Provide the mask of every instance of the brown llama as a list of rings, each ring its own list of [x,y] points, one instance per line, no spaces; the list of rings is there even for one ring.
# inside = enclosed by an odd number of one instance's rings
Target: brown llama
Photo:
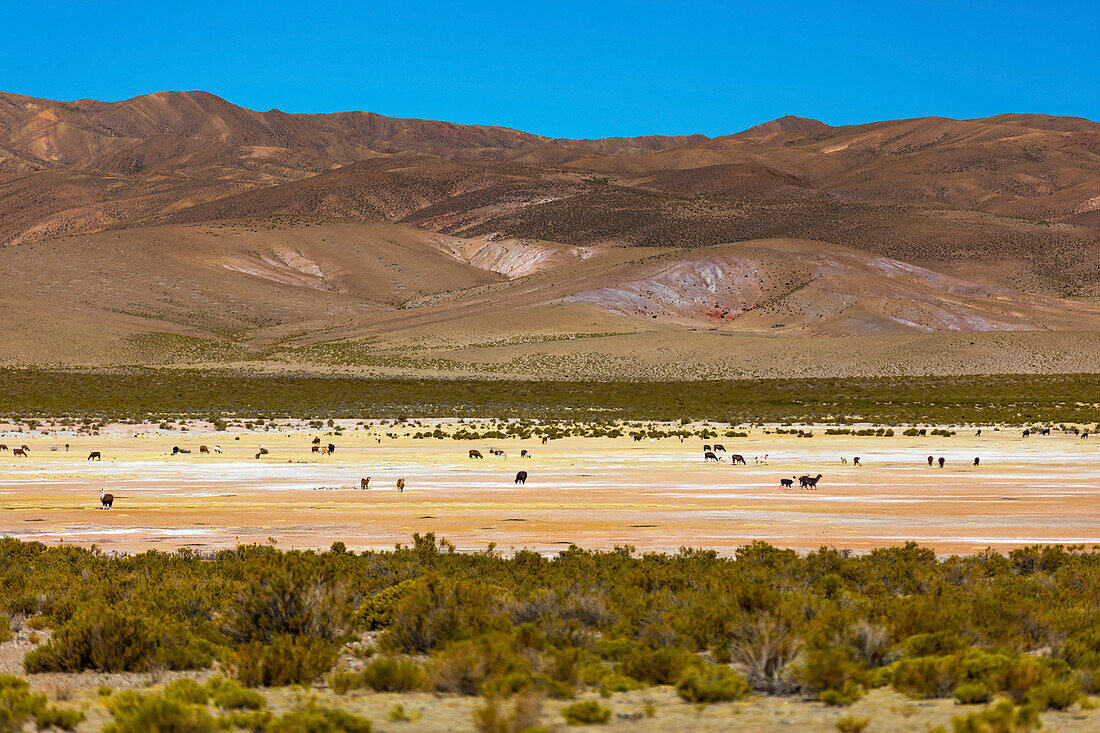
[[[809,488],[816,489],[819,481],[822,476],[823,475],[819,473],[815,478],[808,475],[804,475],[799,477],[800,484],[803,489]]]

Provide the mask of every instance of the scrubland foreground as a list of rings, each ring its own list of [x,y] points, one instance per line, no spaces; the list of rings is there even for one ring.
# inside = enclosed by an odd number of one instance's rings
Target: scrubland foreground
[[[461,553],[429,533],[391,551],[356,554],[337,541],[328,552],[286,552],[254,544],[203,556],[189,551],[110,555],[84,548],[0,540],[0,665],[0,730],[44,729],[162,731],[550,730],[572,725],[603,725],[622,730],[731,729],[1025,731],[1040,726],[1065,731],[1098,729],[1094,697],[1100,690],[1100,555],[1095,548],[1051,546],[942,558],[914,544],[857,555],[826,548],[803,556],[758,542],[742,547],[732,559],[688,547],[673,555],[636,553],[629,546],[598,553],[573,547],[550,559],[534,553]]]

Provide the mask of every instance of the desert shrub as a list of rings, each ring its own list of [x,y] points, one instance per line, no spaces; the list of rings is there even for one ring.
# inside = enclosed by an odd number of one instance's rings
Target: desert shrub
[[[542,714],[542,698],[538,694],[526,693],[514,696],[511,711],[505,711],[502,699],[493,696],[486,700],[485,704],[475,709],[473,716],[474,728],[480,733],[533,733],[544,730],[538,727]]]
[[[291,555],[276,556],[270,559],[263,573],[253,577],[239,587],[230,611],[231,619],[228,629],[230,636],[240,641],[260,641],[269,645],[276,637],[293,636],[308,637],[333,642],[339,641],[347,632],[351,623],[353,612],[349,595],[341,581],[320,577],[313,560]]]
[[[106,705],[114,720],[103,728],[104,733],[175,733],[180,730],[195,733],[205,733],[220,730],[217,721],[201,706],[153,694],[142,695],[129,691],[123,691],[106,699]]]
[[[603,724],[609,721],[611,716],[611,710],[592,700],[574,703],[561,709],[561,714],[569,725]]]
[[[328,679],[329,686],[337,695],[343,695],[352,690],[359,689],[364,686],[361,675],[357,672],[345,671],[336,671],[331,674]]]
[[[427,652],[445,642],[469,639],[491,629],[502,629],[509,625],[502,611],[498,594],[484,584],[457,578],[448,578],[432,575],[423,579],[405,593],[396,603],[393,609],[393,620],[383,638],[384,643],[394,650],[406,652]]]
[[[686,701],[696,703],[705,703],[738,700],[748,695],[751,689],[743,676],[725,665],[709,665],[692,667],[685,671],[676,685],[676,690],[680,697]]]
[[[891,634],[888,628],[861,619],[852,626],[849,636],[849,644],[853,650],[856,661],[868,668],[879,667],[889,663],[892,659],[891,644]]]
[[[834,705],[849,705],[862,695],[862,688],[871,686],[872,675],[860,664],[853,660],[853,651],[847,646],[832,647],[811,649],[803,654],[802,662],[794,673],[804,692],[819,692],[819,699]]]
[[[48,642],[27,654],[23,664],[27,672],[77,672],[87,669],[102,671],[141,671],[159,662],[170,668],[206,668],[214,661],[209,643],[186,634],[159,636],[156,631],[164,626],[150,619],[133,615],[117,608],[101,604],[94,604],[80,609],[74,616],[57,628]]]
[[[905,657],[925,657],[949,655],[966,649],[970,646],[969,642],[950,631],[938,631],[940,632],[916,634],[910,637],[903,642],[903,653]]]
[[[409,712],[402,704],[398,703],[393,706],[387,714],[387,720],[394,722],[409,722],[419,720],[421,716],[418,711]]]
[[[51,706],[44,695],[30,692],[29,683],[21,678],[0,674],[0,733],[21,733],[29,721],[34,720],[36,726],[41,729],[52,726],[66,730],[73,730],[85,717],[83,713],[74,709]]]
[[[210,692],[208,688],[189,678],[181,678],[166,685],[162,694],[167,699],[183,703],[205,705],[210,697]]]
[[[638,644],[631,639],[615,638],[609,638],[607,639],[601,639],[596,646],[596,650],[599,656],[603,659],[615,662],[621,662],[633,653],[638,648]]]
[[[1004,694],[1017,703],[1023,702],[1032,688],[1068,678],[1068,669],[1064,662],[1025,655],[1013,655],[985,652],[976,648],[946,656],[935,656],[899,660],[891,671],[891,680],[895,689],[916,698],[942,697],[962,687],[964,696],[979,694],[978,686],[992,694]]]
[[[870,724],[871,720],[869,717],[847,716],[838,720],[836,724],[836,729],[842,733],[861,733]]]
[[[982,710],[952,718],[953,733],[1026,733],[1041,726],[1037,709],[1031,706],[1017,706],[1007,699],[1003,699]]]
[[[641,684],[629,677],[620,674],[612,670],[607,670],[605,674],[597,678],[598,690],[602,696],[609,696],[613,693],[632,691],[640,688]]]
[[[270,720],[262,729],[267,733],[371,733],[372,727],[370,721],[342,710],[321,707],[313,699],[300,708]]]
[[[960,685],[955,689],[953,695],[957,702],[961,704],[979,704],[989,702],[992,698],[992,692],[987,685],[981,682],[968,682]]]
[[[859,683],[852,679],[847,679],[841,687],[822,690],[819,694],[819,700],[829,706],[846,707],[851,705],[862,697],[863,693],[863,688]]]
[[[337,658],[336,650],[328,641],[284,635],[273,638],[271,645],[255,641],[240,645],[229,656],[228,665],[233,677],[242,684],[249,687],[269,687],[295,684],[308,685],[332,668]]]
[[[529,692],[557,699],[568,699],[574,697],[575,689],[570,683],[555,679],[543,673],[522,672],[518,671],[488,678],[481,686],[481,693],[490,696],[508,696],[523,692]]]
[[[418,581],[413,578],[387,587],[375,593],[363,601],[353,615],[354,626],[368,630],[374,630],[386,628],[392,623],[394,616],[394,608],[404,595],[414,587]]]
[[[1096,667],[1088,667],[1077,671],[1076,678],[1082,689],[1083,693],[1090,695],[1100,693],[1100,666]]]
[[[618,664],[618,672],[646,684],[676,684],[688,668],[702,664],[702,660],[696,655],[684,649],[673,647],[636,647]]]
[[[502,638],[483,638],[478,640],[457,642],[448,645],[432,656],[429,674],[433,688],[439,691],[473,695],[480,694],[485,683],[492,678],[530,680],[533,670],[529,658],[516,655],[513,648]]]
[[[1025,697],[1028,705],[1034,706],[1040,711],[1048,709],[1065,710],[1081,699],[1082,691],[1079,683],[1075,680],[1066,680],[1062,681],[1048,681],[1030,688],[1027,692]]]
[[[215,677],[208,682],[206,686],[210,693],[210,702],[216,707],[223,710],[262,710],[266,705],[266,701],[261,693],[242,687],[234,681]]]
[[[755,690],[771,692],[787,692],[791,686],[788,679],[790,666],[798,659],[803,642],[787,623],[770,615],[762,615],[753,621],[743,622],[731,638],[729,648],[731,658],[742,664],[747,671],[748,682]]]
[[[1017,655],[1004,664],[989,671],[994,680],[997,691],[1007,694],[1015,703],[1022,703],[1031,689],[1048,682],[1052,682],[1055,675],[1049,660],[1042,659],[1025,655]]]
[[[87,718],[85,713],[75,709],[48,705],[36,712],[34,717],[36,727],[40,730],[51,728],[55,728],[67,731],[72,731]],[[0,731],[4,727],[0,725]]]
[[[945,657],[935,656],[899,660],[894,666],[891,675],[892,686],[900,692],[914,698],[944,697],[960,686],[964,677],[959,654]]]
[[[379,656],[369,660],[360,672],[335,672],[329,680],[333,688],[341,695],[351,689],[366,687],[379,692],[405,692],[430,689],[430,681],[427,674],[419,662],[407,657]]]
[[[0,644],[10,640],[13,636],[8,616],[4,614],[0,614]]]

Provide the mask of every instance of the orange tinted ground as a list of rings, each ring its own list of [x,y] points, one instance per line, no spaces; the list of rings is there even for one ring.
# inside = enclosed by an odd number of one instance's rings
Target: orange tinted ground
[[[952,438],[823,436],[801,439],[753,430],[750,439],[719,439],[730,451],[744,454],[749,465],[732,467],[727,452],[720,464],[702,462],[702,440],[565,439],[543,446],[537,441],[460,441],[375,438],[378,427],[322,438],[339,446],[333,457],[309,453],[310,433],[123,433],[91,437],[3,434],[0,443],[31,446],[27,460],[0,451],[0,534],[52,544],[70,542],[113,550],[189,547],[202,550],[276,539],[281,548],[327,547],[338,539],[354,549],[391,547],[417,533],[434,532],[466,550],[528,548],[551,554],[572,544],[595,549],[630,543],[640,550],[674,551],[683,546],[714,548],[726,554],[754,539],[806,551],[824,545],[862,550],[914,540],[941,553],[971,552],[990,547],[999,550],[1036,543],[1100,543],[1100,439],[1060,434],[1022,439],[1018,430],[995,432],[989,427],[979,439],[967,428]],[[806,473],[823,474],[818,491],[780,489],[779,480]],[[116,496],[113,511],[99,510],[100,487]],[[199,444],[222,445],[223,454],[199,455]],[[944,469],[927,467],[927,455],[947,458]],[[191,455],[168,456],[173,444],[193,449]],[[529,471],[525,487],[512,483],[518,470]],[[103,451],[102,462],[86,461],[90,449]],[[490,456],[489,446],[506,449],[506,458]],[[271,455],[254,459],[259,444],[269,447]],[[469,448],[482,450],[484,460],[468,459]],[[363,476],[371,476],[371,490],[357,489]],[[404,494],[393,488],[399,476],[407,480]],[[865,465],[859,469],[849,462],[858,454]],[[767,453],[768,465],[753,463]],[[535,457],[519,458],[522,447]]]

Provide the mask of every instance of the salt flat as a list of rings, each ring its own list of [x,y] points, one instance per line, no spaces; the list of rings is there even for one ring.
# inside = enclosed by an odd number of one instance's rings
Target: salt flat
[[[912,540],[943,553],[1001,550],[1037,543],[1100,544],[1100,439],[1063,433],[1022,438],[1019,430],[961,429],[956,437],[881,437],[825,436],[819,426],[811,439],[752,430],[749,438],[717,438],[729,451],[745,455],[748,465],[703,462],[702,439],[595,439],[462,441],[387,437],[377,425],[336,436],[319,431],[185,433],[114,428],[102,435],[0,433],[0,443],[30,446],[28,459],[0,451],[0,534],[21,539],[97,546],[106,550],[190,547],[201,551],[275,539],[281,548],[326,548],[336,540],[354,549],[381,548],[409,542],[413,533],[434,532],[466,550],[527,548],[550,554],[569,547],[606,548],[629,544],[646,551],[675,551],[684,545],[728,552],[755,539],[804,551],[825,545],[862,551]],[[780,478],[823,473],[818,490],[781,489]],[[309,452],[313,435],[339,446],[332,457]],[[116,497],[112,511],[99,508],[100,487]],[[222,454],[199,455],[201,444],[223,447]],[[946,458],[945,468],[927,466],[928,455]],[[518,470],[530,473],[526,486],[513,483]],[[103,461],[85,460],[92,449],[103,452]],[[471,447],[485,453],[483,461],[468,458]],[[194,452],[171,457],[173,444]],[[505,449],[507,457],[489,456],[489,447]],[[359,490],[360,478],[370,476],[370,490]],[[398,477],[407,481],[403,494],[394,489]],[[260,444],[270,455],[254,458]],[[521,448],[534,456],[520,459]],[[864,466],[851,465],[858,454]]]

